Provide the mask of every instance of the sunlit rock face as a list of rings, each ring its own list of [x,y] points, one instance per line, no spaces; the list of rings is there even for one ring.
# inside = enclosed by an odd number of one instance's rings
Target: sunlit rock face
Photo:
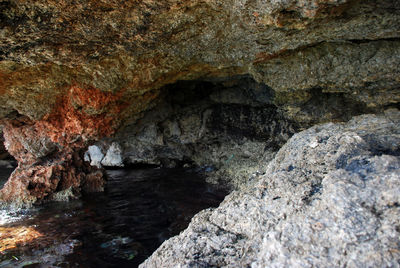
[[[14,193],[9,189],[20,188],[15,195],[24,195],[23,200],[41,200],[74,184],[73,189],[80,189],[86,182],[78,174],[92,174],[86,170],[75,171],[74,179],[59,179],[63,176],[43,175],[46,194],[32,194],[43,190],[29,191],[29,181],[36,180],[36,173],[59,174],[61,168],[54,170],[53,166],[71,167],[75,165],[72,155],[81,153],[91,142],[113,134],[119,127],[134,123],[157,104],[156,100],[164,86],[182,80],[225,78],[246,74],[272,89],[271,104],[276,106],[284,117],[304,128],[320,122],[349,119],[354,113],[377,112],[399,103],[400,71],[400,12],[397,0],[375,1],[331,0],[287,1],[197,0],[181,2],[176,0],[160,1],[52,1],[48,0],[34,1],[11,0],[1,2],[0,67],[0,115],[9,150],[21,164],[2,193],[3,199],[9,200]],[[41,139],[38,153],[28,140]],[[49,182],[55,176],[60,182]],[[63,186],[59,186],[62,181],[69,181]],[[13,150],[12,146],[25,148]],[[11,181],[19,181],[11,187]],[[326,106],[331,108],[313,109]]]

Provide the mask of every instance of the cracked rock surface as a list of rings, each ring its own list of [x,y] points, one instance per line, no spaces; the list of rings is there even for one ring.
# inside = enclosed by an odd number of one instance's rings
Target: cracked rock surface
[[[163,1],[147,0],[136,1],[98,0],[40,0],[36,1],[14,0],[0,0],[0,125],[12,125],[15,120],[21,123],[27,118],[36,130],[46,126],[45,131],[41,131],[43,142],[52,141],[59,151],[74,151],[76,146],[62,141],[84,140],[79,149],[85,148],[100,139],[115,134],[118,129],[135,124],[150,110],[155,107],[168,85],[183,80],[210,79],[226,79],[245,75],[264,85],[269,95],[268,103],[281,111],[286,120],[294,121],[303,129],[322,122],[349,120],[354,115],[379,112],[399,105],[400,33],[400,7],[397,0],[266,0],[192,0],[188,1],[168,0]],[[46,154],[46,167],[58,161],[54,154]],[[25,164],[26,174],[21,174],[21,179],[28,181],[33,171]],[[34,142],[23,146],[29,151],[36,150]],[[57,188],[53,182],[49,195]],[[214,99],[225,103],[217,94]],[[193,137],[186,137],[185,142],[191,142]],[[26,124],[20,128],[30,129],[30,125]],[[230,96],[228,101],[239,96]],[[133,156],[141,153],[137,149]],[[264,92],[256,92],[262,97]],[[178,130],[172,126],[171,131]]]
[[[265,168],[265,174],[246,188],[229,194],[218,208],[204,210],[193,218],[189,227],[179,235],[166,241],[141,267],[318,267],[326,266],[345,267],[396,267],[400,259],[399,243],[400,229],[400,112],[394,108],[381,115],[364,115],[352,118],[348,123],[330,123],[316,126],[294,135],[280,150],[275,157]]]

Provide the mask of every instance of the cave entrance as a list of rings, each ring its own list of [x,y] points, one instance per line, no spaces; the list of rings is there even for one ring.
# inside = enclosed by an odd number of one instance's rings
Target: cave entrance
[[[121,129],[114,137],[101,140],[86,155],[86,159],[94,165],[106,167],[109,178],[105,193],[85,194],[81,200],[47,203],[32,211],[26,212],[27,217],[3,224],[4,228],[34,226],[38,237],[29,242],[23,250],[30,253],[30,262],[53,265],[61,263],[78,263],[83,266],[116,267],[132,267],[140,263],[156,249],[163,241],[185,229],[194,215],[203,209],[217,206],[232,189],[236,189],[254,180],[277,151],[296,130],[272,102],[273,90],[245,75],[231,78],[188,81],[180,81],[162,88],[161,95],[153,108],[145,112],[140,120]],[[28,258],[19,246],[7,250],[6,254],[11,257],[10,265],[19,263],[12,256],[20,256],[24,261]],[[49,247],[53,255],[51,260],[45,259],[46,250],[32,251],[37,247]],[[149,168],[139,168],[138,165],[154,165]],[[65,251],[57,251],[57,247],[69,248]]]
[[[104,155],[113,144],[118,144],[122,153],[121,158],[125,166],[131,166],[143,164],[156,165],[169,168],[180,167],[195,167],[208,174],[206,180],[210,183],[231,189],[235,189],[246,183],[253,175],[259,172],[259,164],[267,162],[297,129],[282,113],[273,103],[274,91],[264,84],[258,83],[252,78],[248,76],[237,76],[227,78],[187,81],[181,81],[168,85],[161,89],[161,95],[153,108],[144,113],[143,117],[132,125],[128,125],[119,131],[114,138],[97,143]]]
[[[89,246],[82,249],[82,254],[89,257],[88,264],[106,265],[101,261],[114,263],[116,267],[138,264],[153,252],[163,241],[185,229],[193,216],[202,209],[216,207],[230,191],[250,182],[262,173],[262,169],[296,129],[281,113],[273,103],[273,91],[265,85],[258,83],[248,76],[239,76],[221,79],[180,81],[162,88],[160,97],[156,102],[155,107],[145,112],[142,118],[133,124],[124,127],[112,138],[102,140],[89,149],[88,159],[96,165],[100,164],[107,169],[109,177],[108,185],[104,195],[87,195],[84,199],[101,218],[113,223],[104,227],[110,232],[118,233],[120,238],[113,236],[94,245],[93,241],[104,236],[90,235],[85,238]],[[131,239],[139,243],[138,247],[132,251]],[[91,252],[101,252],[105,257],[101,260]],[[70,261],[76,260],[77,255],[72,255],[66,258]],[[133,258],[134,252],[143,252]],[[110,254],[113,250],[118,253]]]

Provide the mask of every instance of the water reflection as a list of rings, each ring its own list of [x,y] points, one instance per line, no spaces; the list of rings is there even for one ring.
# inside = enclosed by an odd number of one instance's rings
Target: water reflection
[[[177,234],[186,227],[193,215],[204,208],[217,206],[226,194],[224,191],[218,191],[209,185],[205,184],[203,178],[192,170],[182,169],[144,169],[140,170],[108,170],[109,178],[107,189],[105,193],[95,194],[85,196],[82,201],[62,202],[46,204],[29,211],[14,213],[7,211],[3,211],[4,215],[15,220],[0,224],[0,244],[9,244],[0,248],[0,267],[35,267],[40,264],[53,265],[57,267],[135,267],[154,251],[165,239]],[[14,242],[9,241],[14,237]]]

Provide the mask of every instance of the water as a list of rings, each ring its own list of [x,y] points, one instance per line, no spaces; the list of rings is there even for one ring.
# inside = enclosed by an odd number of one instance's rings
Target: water
[[[7,180],[7,179],[11,173],[12,173],[13,169],[0,167],[0,189],[2,188],[4,184]]]
[[[59,267],[135,267],[146,259],[163,241],[185,229],[193,215],[205,208],[218,206],[226,194],[226,191],[217,190],[204,182],[203,178],[192,170],[184,169],[142,169],[138,170],[108,170],[109,178],[106,192],[87,195],[80,201],[50,203],[27,211],[0,211],[3,221],[0,225],[0,267],[53,267],[48,265]],[[7,172],[1,171],[0,176],[0,184],[2,179]]]

